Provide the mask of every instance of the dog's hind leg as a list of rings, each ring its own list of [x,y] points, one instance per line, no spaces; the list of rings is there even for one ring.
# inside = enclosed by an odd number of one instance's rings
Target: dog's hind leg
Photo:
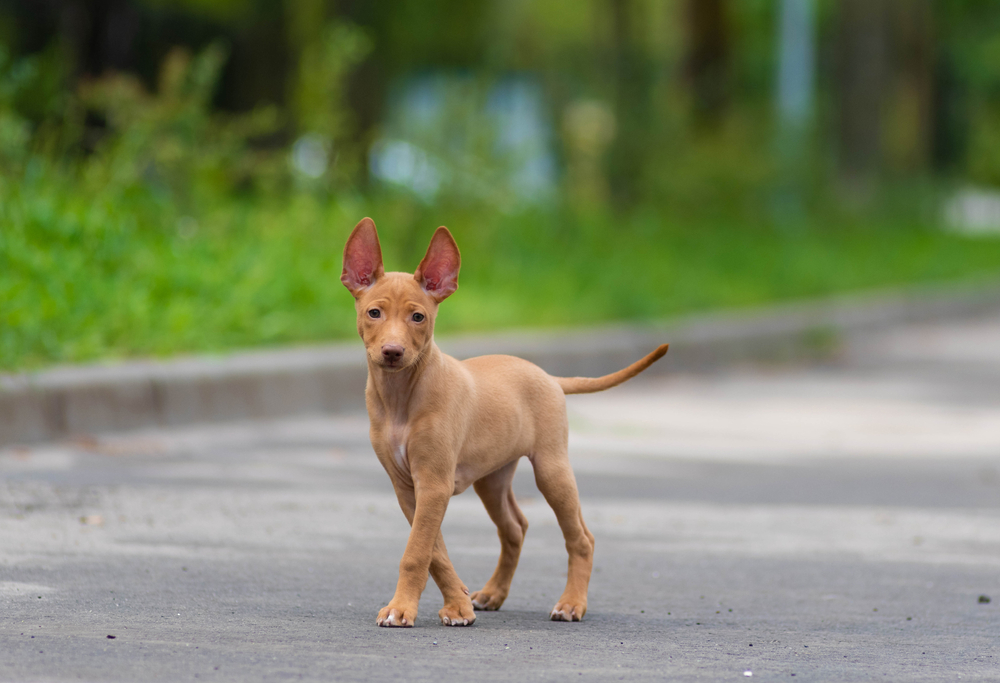
[[[563,534],[569,558],[566,588],[549,615],[553,621],[580,621],[587,610],[587,593],[593,564],[594,538],[583,521],[575,477],[569,463],[565,442],[538,451],[531,459],[538,488],[554,511]]]
[[[517,464],[516,460],[506,466],[475,482],[474,487],[492,520],[496,524],[501,545],[501,551],[497,566],[492,576],[481,590],[470,595],[475,609],[486,610],[498,610],[508,595],[510,587],[518,562],[528,524],[527,519],[517,505],[512,488],[512,482]]]

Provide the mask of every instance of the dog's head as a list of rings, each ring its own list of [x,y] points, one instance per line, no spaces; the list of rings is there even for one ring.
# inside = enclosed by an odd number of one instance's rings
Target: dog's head
[[[450,232],[443,225],[434,233],[425,256],[413,274],[384,271],[380,245],[374,222],[368,217],[357,223],[345,246],[343,270],[341,280],[356,299],[358,331],[365,345],[369,361],[390,372],[409,367],[417,361],[431,343],[438,304],[457,290],[460,264],[459,250]]]

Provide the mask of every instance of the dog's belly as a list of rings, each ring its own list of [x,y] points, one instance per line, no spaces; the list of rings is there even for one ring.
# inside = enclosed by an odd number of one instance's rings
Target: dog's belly
[[[462,453],[455,470],[455,483],[453,495],[459,495],[475,482],[494,473],[528,453],[526,449],[517,444],[514,448],[499,450],[495,448],[485,452]]]
[[[463,492],[479,478],[473,468],[461,464],[457,466],[455,473],[453,495],[457,495]]]

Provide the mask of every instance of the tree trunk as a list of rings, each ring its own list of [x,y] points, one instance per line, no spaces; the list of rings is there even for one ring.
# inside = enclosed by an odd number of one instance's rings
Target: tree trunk
[[[886,0],[841,0],[839,4],[840,16],[838,41],[839,73],[838,106],[839,122],[839,166],[842,180],[848,188],[863,193],[870,191],[879,170],[881,160],[883,91],[887,80]]]
[[[896,171],[914,172],[926,169],[930,162],[933,140],[935,42],[931,0],[892,0],[891,12],[892,22],[892,84],[885,131],[888,160]]]
[[[614,108],[616,133],[609,160],[609,182],[613,199],[620,207],[634,202],[641,193],[640,186],[649,133],[649,95],[650,81],[634,36],[636,6],[634,0],[610,0],[613,33],[612,58],[615,104]]]
[[[688,0],[686,13],[688,46],[685,67],[685,76],[691,90],[695,115],[697,124],[713,126],[720,121],[727,107],[729,96],[730,35],[727,17],[727,5],[725,0]]]

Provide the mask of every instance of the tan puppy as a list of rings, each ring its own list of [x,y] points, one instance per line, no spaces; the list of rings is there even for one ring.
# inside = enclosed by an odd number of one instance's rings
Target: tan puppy
[[[515,499],[511,484],[519,458],[526,456],[532,464],[537,486],[555,513],[564,536],[569,558],[567,587],[549,615],[553,620],[578,621],[586,614],[588,586],[592,567],[594,538],[583,522],[575,479],[568,460],[565,394],[602,391],[635,376],[666,353],[666,344],[626,369],[601,378],[556,378],[524,359],[499,355],[472,358],[461,362],[441,352],[432,339],[438,304],[456,290],[461,255],[448,229],[439,227],[415,273],[385,272],[375,224],[367,217],[356,226],[346,243],[342,281],[356,299],[358,331],[366,347],[368,367],[366,397],[372,446],[390,478],[411,530],[401,564],[395,595],[376,617],[379,626],[413,626],[429,572],[443,593],[444,607],[438,612],[443,625],[463,626],[475,623],[474,609],[498,610],[507,597],[528,524]],[[440,529],[450,498],[472,485],[498,529],[502,549],[496,570],[484,587],[471,595],[450,562]]]

